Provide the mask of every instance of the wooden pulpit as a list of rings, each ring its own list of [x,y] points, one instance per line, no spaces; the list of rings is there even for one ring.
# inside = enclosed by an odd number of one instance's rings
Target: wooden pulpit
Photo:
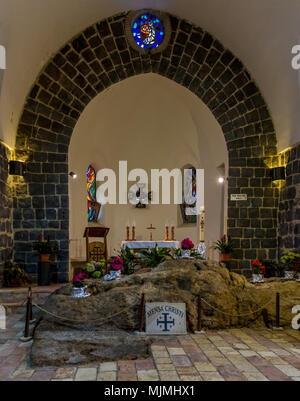
[[[99,261],[94,259],[98,258],[98,256],[102,258],[102,254],[105,260],[106,268],[107,268],[108,259],[107,248],[107,237],[109,230],[109,228],[105,227],[86,227],[84,233],[84,238],[86,238],[86,258],[87,262],[94,260],[95,261]],[[91,246],[93,247],[89,246],[92,245],[89,241],[90,238],[103,238],[104,242],[103,243],[103,247]],[[97,253],[94,255],[95,251]],[[99,251],[98,253],[98,249],[99,247]]]

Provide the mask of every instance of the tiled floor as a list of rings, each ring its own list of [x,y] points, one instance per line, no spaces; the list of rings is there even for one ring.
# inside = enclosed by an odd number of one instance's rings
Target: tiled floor
[[[35,369],[30,366],[28,356],[30,349],[30,343],[21,343],[16,335],[22,330],[21,315],[10,315],[7,319],[7,330],[0,330],[0,381],[28,381],[87,381],[168,381],[269,381],[300,381],[300,332],[290,329],[283,331],[243,329],[234,329],[218,331],[209,331],[204,334],[178,336],[171,339],[162,339],[152,345],[152,357],[146,360],[109,362],[81,367],[75,367],[56,368],[48,367]]]

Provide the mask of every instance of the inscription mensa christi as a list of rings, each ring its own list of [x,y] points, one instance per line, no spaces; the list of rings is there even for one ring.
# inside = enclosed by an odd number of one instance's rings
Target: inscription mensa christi
[[[146,333],[151,334],[173,335],[182,334],[186,334],[186,305],[183,303],[147,303],[145,315],[146,315]]]

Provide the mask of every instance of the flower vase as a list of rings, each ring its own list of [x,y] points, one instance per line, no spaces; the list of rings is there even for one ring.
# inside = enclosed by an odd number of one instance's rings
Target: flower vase
[[[252,283],[262,283],[264,282],[264,278],[263,274],[253,274],[252,277]]]
[[[182,258],[190,258],[191,250],[189,249],[183,249],[182,248],[181,253]]]
[[[87,286],[82,286],[84,287],[73,287],[72,290],[72,297],[75,298],[84,298],[89,296],[89,294],[87,290]]]
[[[296,281],[299,282],[300,282],[300,272],[298,272],[296,277]]]
[[[220,253],[220,262],[229,262],[230,260],[231,254],[229,253]]]
[[[284,279],[287,280],[293,280],[294,278],[294,273],[295,275],[294,271],[290,270],[285,270],[284,273]]]

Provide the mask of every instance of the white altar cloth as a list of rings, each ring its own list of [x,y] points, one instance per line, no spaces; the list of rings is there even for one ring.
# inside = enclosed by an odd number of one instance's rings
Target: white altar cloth
[[[124,250],[127,247],[131,249],[142,249],[155,248],[155,247],[157,243],[158,248],[170,248],[179,249],[180,247],[180,242],[178,241],[164,241],[160,240],[162,241],[123,241],[121,246]]]

